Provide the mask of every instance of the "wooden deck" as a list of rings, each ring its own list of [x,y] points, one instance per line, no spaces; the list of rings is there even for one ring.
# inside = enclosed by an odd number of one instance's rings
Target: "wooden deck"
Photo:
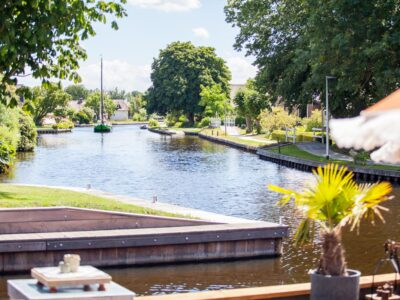
[[[288,226],[265,222],[239,223],[226,224],[196,220],[163,217],[66,208],[38,209],[6,209],[0,210],[0,241],[0,273],[20,271],[26,271],[34,267],[54,266],[58,264],[64,254],[72,251],[81,255],[83,264],[88,264],[96,266],[110,266],[167,263],[244,258],[264,256],[276,256],[282,254],[282,238],[287,236]],[[67,227],[71,230],[64,231]]]
[[[279,299],[309,299],[310,291],[310,283],[301,283],[299,284],[281,285],[260,287],[213,291],[198,292],[166,295],[144,296],[134,298],[138,300],[256,300]],[[364,299],[365,295],[371,292],[370,291],[372,286],[372,276],[364,276],[360,278],[360,287],[361,291],[360,295],[360,299]],[[395,278],[395,274],[384,274],[375,276],[374,283],[374,288],[387,282],[393,282]]]

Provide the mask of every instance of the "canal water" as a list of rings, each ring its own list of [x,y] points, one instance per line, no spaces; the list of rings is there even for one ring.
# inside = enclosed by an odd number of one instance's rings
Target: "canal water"
[[[278,222],[280,216],[284,216],[284,222],[294,228],[299,221],[291,207],[280,208],[274,205],[280,196],[266,189],[266,184],[274,184],[289,188],[299,189],[312,179],[311,174],[288,168],[261,160],[255,155],[193,137],[166,137],[143,130],[136,126],[115,126],[110,134],[94,134],[91,128],[76,128],[72,133],[40,136],[37,151],[19,156],[12,174],[0,177],[1,182],[51,185],[92,188],[149,200],[156,195],[160,201],[223,214],[251,219]],[[308,281],[308,270],[315,267],[319,259],[319,246],[293,248],[289,239],[284,242],[284,253],[283,257],[234,261],[108,269],[114,280],[141,295],[247,287],[302,282]],[[349,266],[362,271],[364,275],[373,273],[377,260],[384,257],[383,244],[387,238],[400,240],[399,222],[400,210],[400,190],[397,186],[393,192],[397,197],[385,205],[391,210],[386,215],[386,224],[367,225],[361,227],[359,235],[355,232],[345,232],[343,239]],[[5,279],[15,277],[20,278],[28,275],[0,276],[0,300],[5,296]],[[391,271],[388,265],[382,268],[380,272]]]

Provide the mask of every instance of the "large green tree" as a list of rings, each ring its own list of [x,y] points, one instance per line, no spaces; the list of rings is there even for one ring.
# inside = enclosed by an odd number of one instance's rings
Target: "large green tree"
[[[38,87],[33,88],[31,94],[32,99],[28,99],[25,101],[29,102],[29,110],[31,111],[33,119],[36,125],[41,125],[44,118],[50,113],[52,113],[58,108],[66,107],[68,105],[68,101],[73,98],[67,93],[57,84],[52,83],[44,86]]]
[[[2,1],[0,5],[0,72],[2,76],[0,84],[0,101],[14,106],[17,101],[16,97],[6,97],[10,96],[6,89],[6,84],[16,84],[18,76],[25,76],[27,71],[35,78],[41,78],[47,81],[50,77],[79,81],[79,77],[76,71],[79,67],[79,61],[85,59],[87,55],[80,42],[95,34],[93,26],[95,22],[106,22],[107,17],[124,17],[126,13],[122,5],[126,0],[113,1],[91,0],[15,0],[11,1]],[[118,29],[115,20],[111,22],[113,28]]]
[[[240,29],[235,44],[236,50],[245,49],[249,55],[254,55],[259,72],[256,79],[258,89],[273,96],[275,100],[281,98],[289,108],[299,104],[302,108],[313,99],[323,97],[325,90],[325,76],[330,75],[337,77],[336,83],[331,84],[331,110],[335,116],[354,115],[400,86],[400,67],[400,0],[329,0],[325,1],[309,0],[229,0],[225,9],[227,21]]]
[[[195,114],[203,113],[204,107],[199,105],[200,99],[200,86],[210,86],[214,84],[220,84],[223,92],[228,94],[231,76],[230,72],[224,60],[215,54],[215,49],[210,47],[196,47],[189,42],[174,42],[167,46],[166,49],[161,50],[158,58],[154,59],[151,76],[152,84],[146,95],[146,98],[149,112],[156,112],[162,114],[169,113],[181,113],[185,114],[190,122],[193,123]]]

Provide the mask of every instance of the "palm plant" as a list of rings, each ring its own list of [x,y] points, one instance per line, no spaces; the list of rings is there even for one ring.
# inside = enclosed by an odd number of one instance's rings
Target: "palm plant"
[[[322,254],[317,273],[322,275],[341,276],[346,275],[346,265],[343,248],[341,242],[341,233],[344,226],[349,225],[352,230],[359,227],[361,221],[365,218],[374,223],[376,217],[384,221],[381,211],[388,210],[381,206],[382,202],[389,200],[392,189],[391,185],[385,182],[372,184],[357,184],[353,178],[353,173],[349,172],[347,168],[332,164],[328,164],[313,171],[316,182],[309,185],[301,192],[284,189],[270,184],[269,189],[284,195],[277,204],[281,206],[287,205],[292,198],[294,200],[294,204],[303,217],[294,235],[295,244],[300,245],[313,242],[316,229],[321,230],[322,240]]]

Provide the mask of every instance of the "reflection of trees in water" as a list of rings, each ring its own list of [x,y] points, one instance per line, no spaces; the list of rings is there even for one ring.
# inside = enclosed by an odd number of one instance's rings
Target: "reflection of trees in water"
[[[146,294],[152,294],[164,292],[184,292],[202,290],[212,290],[232,288],[261,286],[268,282],[272,285],[290,281],[288,274],[282,268],[280,259],[270,258],[254,259],[223,262],[204,262],[197,264],[189,264],[171,265],[148,267],[139,267],[123,269],[112,269],[107,271],[113,278],[118,283],[136,292],[141,295]]]
[[[55,136],[56,135],[52,136],[39,136],[38,141],[38,146],[45,148],[53,149],[58,148],[64,147],[70,143],[70,139],[69,139],[65,137]]]

